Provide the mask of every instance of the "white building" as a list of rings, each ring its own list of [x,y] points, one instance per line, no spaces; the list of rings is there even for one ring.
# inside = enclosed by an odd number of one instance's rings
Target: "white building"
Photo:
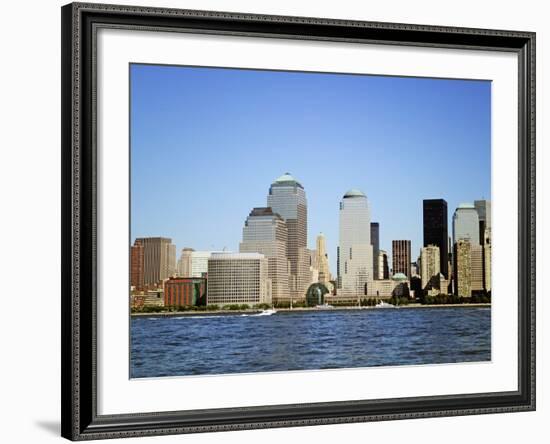
[[[373,248],[370,237],[370,225],[371,217],[367,198],[365,194],[358,190],[353,189],[345,193],[340,204],[338,263],[338,294],[360,297],[365,295],[366,283],[373,280]]]
[[[253,305],[263,303],[272,304],[271,281],[268,276],[268,260],[263,254],[255,253],[212,253],[208,261],[207,299],[208,305],[243,304]]]
[[[457,241],[461,239],[468,239],[472,245],[480,245],[479,230],[479,218],[478,213],[474,205],[469,203],[462,203],[455,211],[453,218],[453,244],[456,244]]]
[[[208,261],[212,254],[217,253],[225,253],[222,251],[192,251],[190,254],[190,264],[191,272],[190,276],[182,276],[185,277],[202,277],[204,273],[207,273],[208,269]]]

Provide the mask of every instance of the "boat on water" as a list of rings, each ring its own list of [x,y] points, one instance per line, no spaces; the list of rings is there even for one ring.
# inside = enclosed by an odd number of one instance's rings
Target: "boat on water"
[[[398,308],[394,305],[383,301],[380,301],[379,303],[375,305],[375,308],[380,308],[384,309],[393,308]]]
[[[331,305],[327,303],[323,303],[325,304],[320,304],[315,306],[315,308],[321,310],[331,309],[335,308]]]
[[[278,312],[274,309],[266,309],[256,315],[261,316],[267,316],[272,315]]]

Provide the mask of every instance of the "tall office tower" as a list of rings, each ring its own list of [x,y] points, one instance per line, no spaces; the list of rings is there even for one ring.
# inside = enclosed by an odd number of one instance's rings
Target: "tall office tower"
[[[282,217],[276,213],[269,207],[264,207],[260,208],[254,208],[250,213],[245,222],[242,241],[238,250],[242,253],[261,253],[267,258],[268,264],[268,276],[272,283],[272,296],[274,302],[284,301],[288,301],[290,297],[289,290],[289,271],[287,255],[287,238],[288,236],[286,224]]]
[[[375,279],[381,280],[385,280],[389,279],[389,271],[388,256],[386,251],[384,250],[379,250],[377,259],[378,265],[378,276],[375,275]]]
[[[271,292],[271,282],[268,276],[268,260],[264,255],[257,253],[212,253],[208,263],[207,298],[207,305],[218,304],[246,304],[253,305],[263,303],[272,304]]]
[[[137,238],[143,245],[144,251],[144,285],[148,285],[157,284],[175,274],[176,254],[175,246],[170,238],[156,237]]]
[[[484,280],[483,284],[486,291],[491,291],[491,267],[492,263],[491,256],[492,251],[491,242],[491,227],[486,227],[484,232],[483,255],[483,262]]]
[[[373,273],[374,279],[378,279],[378,267],[379,265],[377,260],[378,256],[379,248],[379,222],[371,222],[370,227],[371,244],[373,245],[373,256],[374,260],[373,265]]]
[[[329,266],[328,255],[326,249],[326,240],[324,234],[320,233],[316,239],[316,243],[317,261],[319,273],[319,282],[320,282],[325,284],[331,280],[331,276]]]
[[[290,278],[289,287],[293,298],[304,299],[311,280],[311,274],[309,268],[309,254],[307,250],[307,200],[303,186],[287,172],[274,181],[271,185],[267,199],[267,206],[271,208],[283,218],[286,223],[288,235],[287,240],[287,257],[290,262]]]
[[[130,251],[130,285],[138,289],[142,289],[144,285],[144,249],[143,244],[140,239],[136,239],[133,246],[131,246]]]
[[[192,253],[195,250],[187,247],[182,249],[180,257],[177,264],[177,275],[180,277],[192,277]]]
[[[421,281],[422,289],[425,289],[429,286],[433,285],[435,279],[439,279],[440,269],[440,251],[438,246],[431,245],[421,248],[421,258],[420,262],[421,266]]]
[[[474,205],[469,203],[462,203],[455,211],[453,218],[453,242],[455,245],[457,241],[461,239],[469,239],[472,245],[480,245],[479,230],[479,217]]]
[[[425,199],[423,202],[423,246],[434,245],[439,247],[440,255],[440,270],[443,275],[448,278],[449,276],[448,263],[449,259],[448,230],[448,215],[447,202],[443,199]]]
[[[479,222],[479,236],[480,242],[482,245],[486,227],[487,228],[491,228],[491,200],[474,200],[474,206],[478,214]]]
[[[392,274],[403,273],[410,281],[411,275],[411,240],[392,240]]]
[[[366,195],[359,190],[353,189],[345,193],[340,204],[339,231],[339,246],[338,250],[339,258],[339,274],[338,279],[339,287],[344,295],[361,296],[365,294],[366,284],[373,280],[373,248],[370,237],[370,211]]]

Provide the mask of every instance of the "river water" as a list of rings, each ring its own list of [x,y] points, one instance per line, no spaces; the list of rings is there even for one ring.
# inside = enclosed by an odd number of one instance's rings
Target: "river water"
[[[317,369],[489,361],[491,357],[491,308],[448,307],[438,308],[303,311],[279,312],[270,316],[244,315],[188,315],[164,317],[131,317],[131,347],[130,374],[131,378],[192,375],[241,373]]]

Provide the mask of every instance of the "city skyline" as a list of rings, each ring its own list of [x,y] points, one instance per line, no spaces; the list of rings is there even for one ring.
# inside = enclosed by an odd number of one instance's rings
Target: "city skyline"
[[[490,198],[490,82],[404,78],[132,65],[132,178],[152,177],[156,180],[132,180],[131,237],[165,236],[172,238],[179,254],[182,248],[238,251],[242,226],[252,208],[265,206],[265,196],[273,180],[288,171],[302,183],[308,196],[308,220],[307,247],[314,250],[317,234],[325,234],[331,274],[336,274],[336,248],[338,244],[338,205],[346,190],[357,188],[366,193],[371,210],[371,221],[380,223],[380,248],[391,254],[391,240],[411,239],[411,257],[415,260],[423,244],[422,203],[424,199],[443,198],[448,202],[448,221],[460,203]],[[259,111],[267,113],[277,131],[268,133],[267,119]],[[467,166],[467,180],[451,173]],[[276,96],[262,87],[268,84],[280,94]],[[351,97],[348,92],[359,87],[360,97]],[[408,114],[411,110],[422,115],[422,120]],[[436,120],[426,127],[427,115]],[[231,117],[238,107],[240,120]],[[255,114],[244,108],[254,105]],[[382,122],[386,132],[379,129]]]

